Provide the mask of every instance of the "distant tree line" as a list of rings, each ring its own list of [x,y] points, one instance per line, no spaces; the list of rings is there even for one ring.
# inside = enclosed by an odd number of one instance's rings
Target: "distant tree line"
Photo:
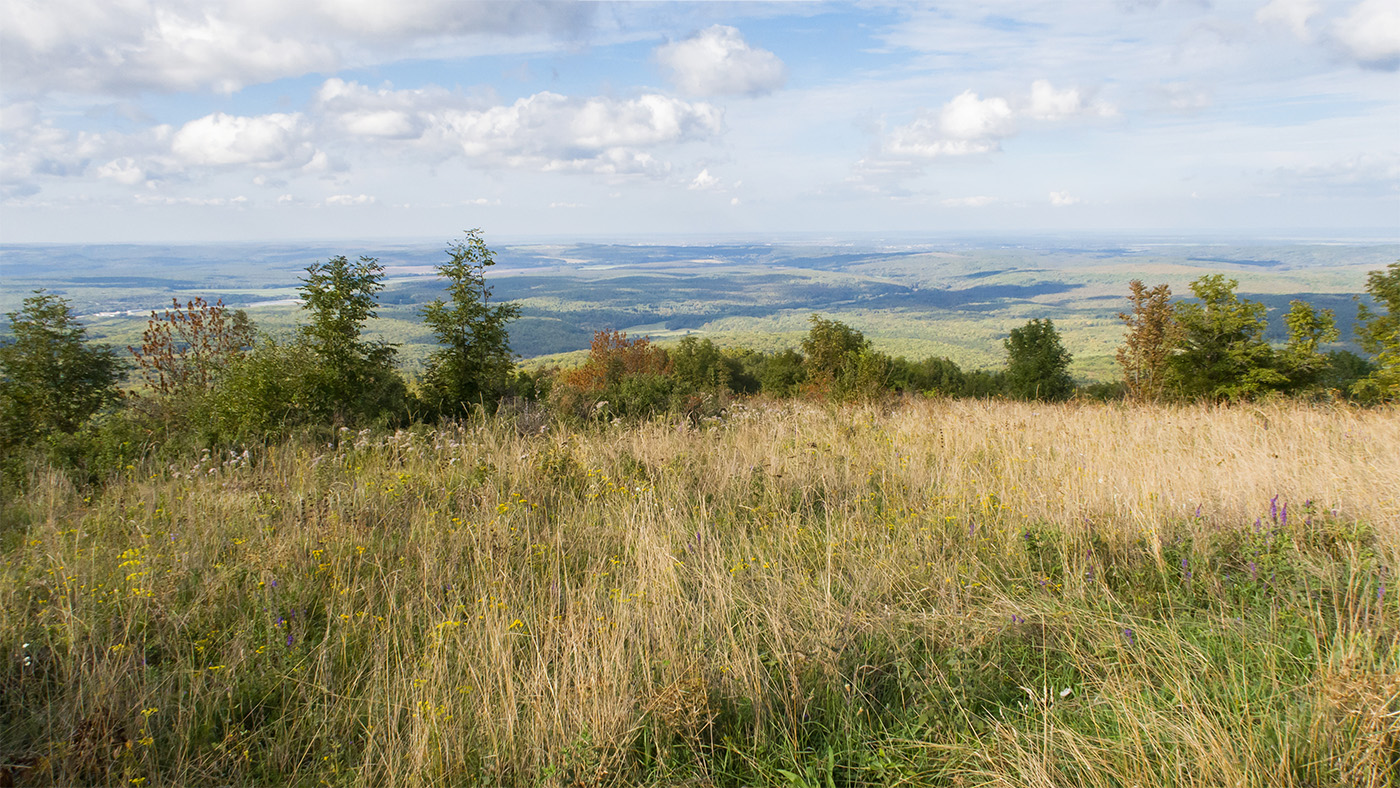
[[[12,337],[0,347],[0,473],[12,486],[36,457],[94,481],[141,458],[268,441],[304,430],[331,436],[368,426],[394,427],[510,408],[584,422],[672,413],[696,421],[720,415],[736,396],[801,397],[840,402],[904,395],[1062,400],[1077,396],[1140,401],[1238,401],[1274,396],[1346,399],[1365,404],[1400,401],[1400,261],[1368,275],[1367,290],[1374,304],[1359,304],[1358,342],[1373,359],[1324,347],[1339,340],[1333,313],[1295,300],[1284,319],[1289,333],[1281,348],[1265,343],[1266,307],[1236,296],[1237,281],[1210,274],[1190,283],[1194,300],[1174,301],[1168,286],[1130,282],[1123,346],[1116,351],[1122,381],[1078,387],[1067,372],[1072,359],[1050,319],[1034,319],[1008,333],[1005,370],[964,370],[946,357],[913,361],[880,353],[859,330],[815,314],[799,348],[773,353],[717,347],[711,340],[686,337],[670,348],[614,331],[598,331],[583,364],[573,369],[520,369],[509,348],[508,324],[520,314],[516,304],[493,303],[484,273],[496,260],[477,229],[447,248],[448,260],[436,268],[447,283],[447,296],[422,307],[422,317],[439,342],[419,380],[409,382],[396,367],[396,346],[364,337],[366,322],[375,317],[385,269],[374,259],[337,257],[308,266],[299,288],[307,322],[289,339],[260,334],[245,314],[198,298],[151,315],[140,346],[130,348],[130,366],[113,349],[91,343],[65,300],[39,290],[9,317]],[[141,382],[124,394],[118,384],[127,365]]]

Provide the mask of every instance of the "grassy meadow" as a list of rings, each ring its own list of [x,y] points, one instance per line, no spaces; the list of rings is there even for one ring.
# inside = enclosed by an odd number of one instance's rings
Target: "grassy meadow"
[[[737,403],[722,420],[566,428],[526,411],[444,428],[312,438],[175,466],[133,466],[103,489],[78,489],[42,468],[0,517],[0,783],[21,785],[804,786],[1396,786],[1400,747],[1400,411],[1292,403],[1215,407],[917,400],[839,409],[809,402]]]

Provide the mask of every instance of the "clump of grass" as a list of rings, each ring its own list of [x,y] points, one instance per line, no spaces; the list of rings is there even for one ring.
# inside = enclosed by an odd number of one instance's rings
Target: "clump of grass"
[[[668,422],[524,434],[502,420],[385,434],[344,432],[332,443],[296,442],[169,467],[140,466],[100,491],[78,491],[58,476],[38,478],[4,515],[0,602],[0,771],[22,784],[804,785],[1393,785],[1400,762],[1400,622],[1394,576],[1400,545],[1400,423],[1396,412],[1285,404],[1223,409],[936,401],[836,410],[800,403],[743,405],[704,430]]]

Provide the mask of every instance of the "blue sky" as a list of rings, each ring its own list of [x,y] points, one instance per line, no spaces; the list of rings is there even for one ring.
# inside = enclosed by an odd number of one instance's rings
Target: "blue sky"
[[[1115,0],[1051,3],[1011,0],[981,3],[469,2],[434,0],[0,0],[0,240],[7,242],[186,241],[299,239],[450,238],[466,227],[483,227],[490,237],[759,237],[771,233],[844,234],[1057,231],[1244,231],[1280,234],[1371,229],[1400,238],[1400,5],[1394,0]]]

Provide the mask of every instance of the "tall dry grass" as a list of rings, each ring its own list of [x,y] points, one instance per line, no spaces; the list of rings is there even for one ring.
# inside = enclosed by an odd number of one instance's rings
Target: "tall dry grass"
[[[4,653],[0,770],[23,783],[489,785],[667,784],[912,785],[1393,785],[1400,760],[1400,656],[1394,571],[1400,560],[1400,412],[1283,404],[1231,408],[921,401],[840,410],[804,403],[742,405],[703,430],[665,422],[530,434],[506,419],[386,435],[344,433],[330,444],[304,441],[167,468],[136,468],[101,491],[76,491],[57,476],[40,477],[5,513],[0,628]]]

